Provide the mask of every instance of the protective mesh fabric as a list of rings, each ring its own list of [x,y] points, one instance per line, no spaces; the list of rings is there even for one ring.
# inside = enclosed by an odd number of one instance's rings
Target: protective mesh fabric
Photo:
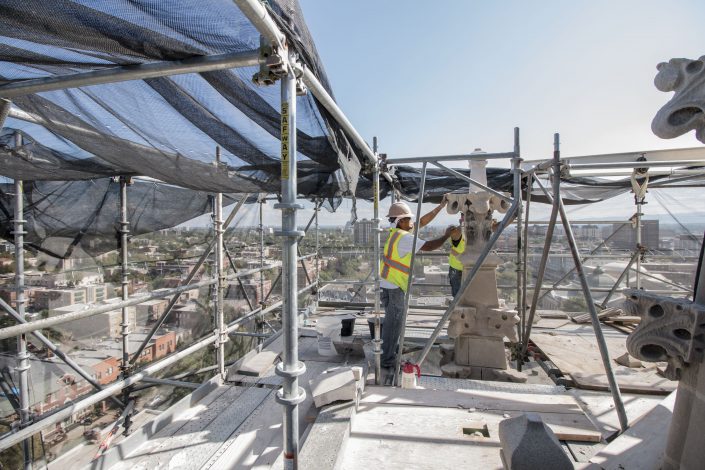
[[[5,125],[23,130],[34,143],[55,151],[57,138],[71,144],[52,154],[55,164],[51,180],[85,179],[85,173],[104,176],[96,161],[125,174],[140,174],[196,190],[230,192],[278,191],[279,182],[280,86],[258,87],[250,81],[256,67],[106,84],[14,98],[14,106],[30,114],[36,124],[30,125],[9,118]],[[195,1],[157,0],[124,1],[10,0],[0,5],[0,60],[4,62],[0,77],[7,81],[91,71],[113,66],[185,59],[197,56],[252,51],[259,47],[260,35],[231,0]],[[359,149],[353,148],[337,125],[310,94],[297,98],[298,160],[315,164],[307,168],[308,175],[319,173],[300,193],[314,195],[324,186],[340,195],[353,193],[359,170]],[[308,68],[313,71],[330,94],[327,79],[297,1],[271,1],[271,11]],[[18,165],[3,165],[0,174],[11,178],[20,177]],[[222,147],[222,166],[212,166],[216,145]],[[72,161],[68,169],[58,161]],[[0,150],[9,151],[5,141]]]
[[[62,182],[46,181],[24,182],[24,217],[26,222],[25,248],[60,258],[70,258],[77,248],[93,256],[115,250],[117,245],[120,215],[119,204],[120,183],[110,177],[95,180]],[[135,179],[127,189],[129,230],[132,237],[176,226],[198,216],[211,211],[211,201],[207,193],[198,192],[160,183]],[[12,220],[14,216],[14,184],[0,184],[0,237],[12,240]],[[226,197],[223,204],[231,204],[236,201],[231,197]]]

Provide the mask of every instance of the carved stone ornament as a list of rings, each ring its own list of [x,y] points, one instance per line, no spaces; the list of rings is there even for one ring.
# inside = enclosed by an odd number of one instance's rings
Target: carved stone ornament
[[[661,63],[657,65],[658,72],[654,81],[656,88],[664,92],[675,91],[674,96],[656,115],[652,123],[652,131],[659,137],[667,139],[674,138],[695,129],[697,139],[705,144],[705,55],[696,60],[677,58],[672,59],[667,63]]]
[[[629,336],[626,343],[629,354],[643,361],[654,362],[668,361],[665,377],[679,381],[682,369],[690,364],[702,362],[705,348],[705,306],[699,305],[685,299],[679,299],[650,294],[641,290],[627,289],[624,293],[634,313],[641,317],[641,322]]]

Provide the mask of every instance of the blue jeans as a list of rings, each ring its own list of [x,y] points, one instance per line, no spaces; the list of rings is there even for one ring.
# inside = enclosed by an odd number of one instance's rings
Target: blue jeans
[[[405,295],[401,288],[393,289],[388,289],[382,288],[380,294],[380,301],[385,310],[384,325],[382,332],[382,350],[381,363],[382,367],[394,367],[395,365],[398,348],[402,327],[402,320]]]
[[[451,267],[449,267],[448,277],[451,288],[451,293],[453,298],[455,298],[460,288],[462,281],[462,271]]]

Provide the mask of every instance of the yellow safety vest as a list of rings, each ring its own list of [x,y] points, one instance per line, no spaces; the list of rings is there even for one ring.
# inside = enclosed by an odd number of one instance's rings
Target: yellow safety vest
[[[382,278],[399,287],[406,293],[410,271],[411,251],[404,257],[399,256],[398,245],[403,236],[410,236],[409,232],[396,228],[390,229],[390,234],[385,244],[380,265],[380,274]]]
[[[457,270],[462,271],[463,269],[463,265],[457,257],[464,253],[465,249],[465,242],[464,237],[461,237],[460,241],[457,246],[453,246],[452,241],[451,242],[451,248],[449,256],[449,263],[451,267]]]

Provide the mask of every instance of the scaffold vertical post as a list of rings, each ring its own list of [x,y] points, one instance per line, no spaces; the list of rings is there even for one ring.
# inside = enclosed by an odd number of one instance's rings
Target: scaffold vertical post
[[[374,247],[372,266],[374,273],[374,336],[373,340],[375,360],[375,385],[381,385],[381,357],[382,351],[380,307],[380,245],[381,247],[380,232],[379,201],[380,165],[378,154],[378,144],[377,137],[373,137],[373,151],[376,159],[373,170],[373,213],[374,235],[373,237]]]
[[[317,311],[320,299],[320,295],[319,291],[320,287],[320,264],[321,256],[320,258],[319,218],[319,214],[321,207],[321,201],[318,199],[316,199],[314,207],[315,214],[315,257],[314,259],[316,264],[315,269],[316,274],[315,281],[316,286],[315,289],[315,306]]]
[[[524,224],[523,262],[522,297],[522,302],[523,308],[520,319],[521,323],[521,333],[520,340],[523,348],[523,340],[526,329],[526,317],[528,290],[528,273],[529,269],[528,264],[529,238],[529,234],[530,212],[532,192],[533,182],[533,176],[528,173],[526,180],[527,187],[526,190],[526,210]],[[520,363],[524,361],[524,356],[520,353],[519,358]]]
[[[554,187],[553,204],[558,207],[562,223],[583,292],[592,323],[599,350],[620,424],[622,431],[626,430],[628,426],[628,420],[622,399],[620,390],[615,377],[606,343],[596,308],[583,266],[573,232],[565,211],[560,194],[560,174],[561,170],[559,133],[555,133],[554,138],[553,183]]]
[[[24,253],[24,203],[24,190],[23,181],[16,179],[14,183],[14,227],[15,263],[15,273],[16,295],[15,308],[21,319],[25,320],[25,305],[26,301],[25,294]],[[29,356],[27,350],[27,341],[26,334],[22,334],[17,337],[17,357],[18,365],[16,369],[19,375],[20,413],[20,427],[24,428],[31,423],[29,388]],[[31,469],[33,462],[31,438],[24,440],[22,444],[25,470]],[[15,133],[15,145],[18,150],[23,146],[21,134]]]
[[[215,269],[217,278],[216,293],[216,326],[218,335],[217,348],[217,365],[221,382],[225,382],[225,344],[228,338],[224,316],[224,292],[226,285],[224,261],[223,218],[222,192],[215,193],[215,209],[214,228],[216,241],[215,246]],[[220,167],[220,147],[216,147],[216,165]]]
[[[399,384],[401,360],[402,360],[406,326],[406,320],[407,320],[414,275],[414,269],[416,258],[416,248],[420,226],[422,207],[424,199],[427,168],[427,162],[423,162],[419,187],[419,191],[417,199],[417,209],[414,227],[411,256],[409,267],[409,274],[406,292],[404,298],[404,304],[402,312],[401,327],[398,349],[394,373],[394,385]]]
[[[281,202],[273,207],[282,210],[282,229],[276,234],[282,237],[282,325],[284,344],[282,362],[277,365],[276,374],[284,378],[282,388],[277,392],[276,399],[284,408],[283,432],[284,436],[284,469],[298,469],[299,435],[299,425],[298,406],[306,397],[305,390],[298,385],[298,376],[305,372],[305,365],[298,360],[298,303],[297,280],[297,258],[298,238],[306,233],[297,230],[296,220],[297,210],[304,208],[296,203],[297,191],[297,166],[296,115],[296,79],[292,65],[295,56],[290,55],[286,75],[281,78]]]
[[[129,279],[128,262],[129,253],[128,248],[130,231],[129,226],[127,192],[127,187],[129,182],[129,177],[123,176],[119,176],[119,210],[120,212],[119,233],[121,281],[121,300],[128,300],[129,296]],[[125,380],[130,374],[130,358],[129,345],[130,307],[122,307],[121,313],[122,359],[120,368],[122,377]],[[126,436],[129,431],[131,422],[129,414],[125,419],[124,424],[124,432]],[[127,407],[130,393],[129,388],[123,390],[123,402]],[[135,357],[132,362],[137,362],[139,358]]]
[[[635,250],[640,254],[636,258],[635,289],[641,289],[641,267],[642,235],[642,218],[643,214],[642,212],[644,199],[635,193],[636,210],[635,243],[636,243]]]
[[[513,187],[514,185],[513,197],[517,201],[516,238],[516,302],[517,314],[522,318],[525,313],[522,294],[522,287],[524,278],[523,273],[524,269],[522,252],[524,242],[522,216],[523,216],[522,191],[522,176],[520,150],[520,131],[518,127],[514,127],[514,155],[512,159]],[[519,353],[516,356],[518,370],[521,370],[522,362]],[[521,320],[517,327],[518,338],[521,338],[522,330]],[[515,346],[514,351],[521,350]]]

